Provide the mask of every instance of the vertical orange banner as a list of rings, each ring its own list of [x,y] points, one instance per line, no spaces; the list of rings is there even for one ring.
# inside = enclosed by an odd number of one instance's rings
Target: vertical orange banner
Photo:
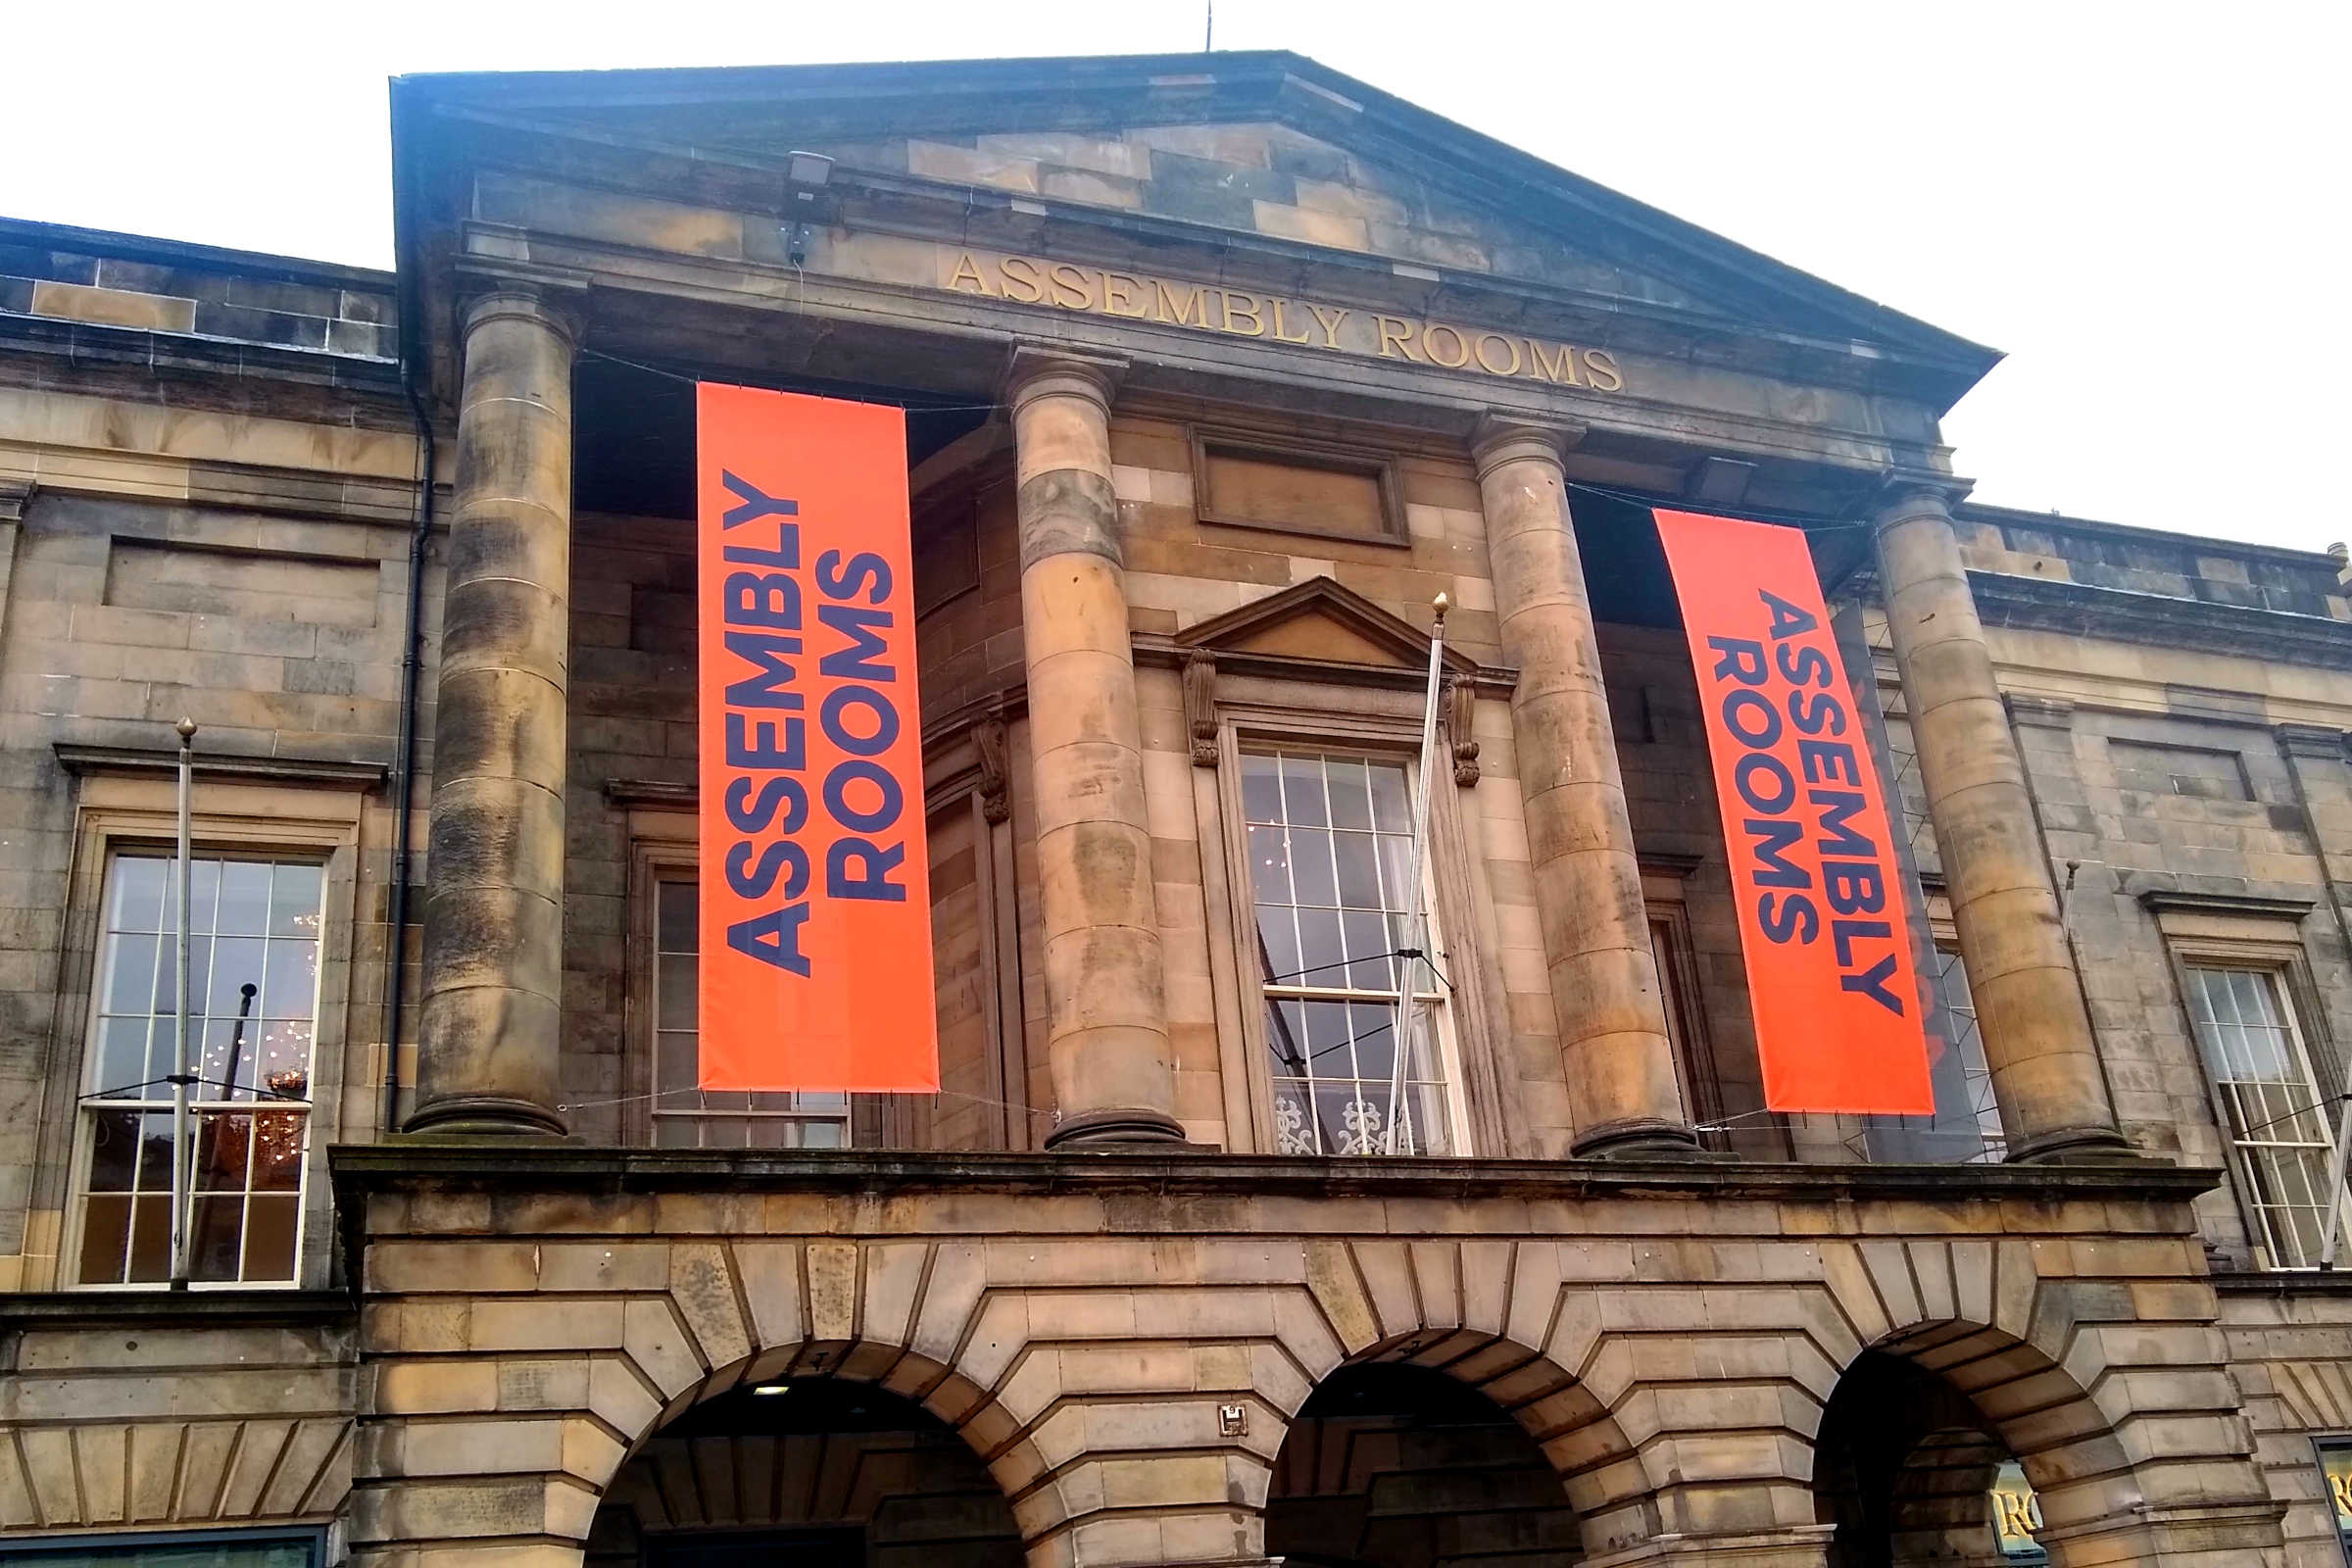
[[[1660,510],[1654,514],[1673,575],[1695,669],[1734,884],[1768,1108],[1785,1111],[1931,1114],[1935,1106],[1906,904],[1885,790],[1852,702],[1804,534],[1798,529]]]
[[[904,416],[897,408],[705,383],[698,388],[698,634],[700,704],[700,1087],[709,1091],[936,1091],[938,1075]]]

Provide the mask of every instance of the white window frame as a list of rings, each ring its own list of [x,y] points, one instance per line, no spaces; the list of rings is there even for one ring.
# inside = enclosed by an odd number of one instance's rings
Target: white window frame
[[[329,1213],[317,1200],[324,1188],[323,1150],[352,1131],[341,1119],[348,1070],[353,875],[363,797],[348,780],[299,785],[210,777],[200,757],[190,851],[198,858],[314,859],[323,867],[318,993],[315,1003],[310,1090],[299,1186],[296,1250],[292,1278],[275,1281],[190,1283],[194,1291],[291,1291],[322,1287]],[[159,1282],[80,1282],[78,1277],[94,1123],[82,1097],[97,1066],[98,993],[106,956],[104,915],[108,877],[118,853],[173,855],[176,832],[172,780],[151,768],[94,772],[81,782],[74,868],[68,906],[70,919],[66,960],[80,989],[62,1000],[60,1044],[73,1066],[58,1076],[46,1159],[64,1155],[53,1200],[55,1250],[47,1262],[53,1289],[101,1294],[139,1294],[168,1288]],[[359,1068],[378,1084],[386,1052],[378,1041]]]
[[[1220,771],[1228,782],[1220,802],[1232,901],[1235,958],[1246,1004],[1240,1008],[1254,1119],[1258,1117],[1258,1147],[1266,1153],[1281,1153],[1275,1080],[1266,1017],[1269,984],[1257,957],[1255,902],[1248,850],[1248,816],[1242,801],[1242,760],[1244,753],[1284,752],[1359,759],[1402,767],[1412,797],[1420,796],[1417,730],[1361,715],[1344,718],[1286,712],[1241,718],[1220,727]],[[1434,995],[1423,993],[1423,1007],[1436,1048],[1446,1105],[1447,1152],[1439,1158],[1474,1157],[1467,1082],[1459,1034],[1458,1002],[1441,981]],[[1440,973],[1461,986],[1468,980],[1447,941],[1439,900],[1438,848],[1434,825],[1421,875],[1429,944]]]
[[[2251,1147],[2282,1147],[2316,1152],[2323,1186],[2330,1169],[2339,1110],[2318,1076],[2302,1017],[2293,956],[2268,945],[2182,941],[2174,944],[2188,1038],[2207,1086],[2217,1123],[2229,1151],[2231,1175],[2256,1264],[2265,1271],[2283,1273],[2317,1272],[2318,1259],[2303,1263],[2281,1262],[2267,1210],[2284,1205],[2261,1203],[2247,1150]],[[2192,971],[2245,972],[2259,977],[2278,1012],[2299,1080],[2288,1091],[2317,1120],[2324,1142],[2254,1139],[2238,1131],[2223,1082],[2217,1075],[2190,1000]],[[2338,1217],[2339,1250],[2352,1247],[2352,1196],[2340,1189],[2332,1196]]]
[[[100,1083],[105,1011],[101,1001],[111,984],[112,940],[110,900],[116,867],[127,858],[153,860],[166,868],[163,913],[174,920],[176,860],[173,848],[118,841],[109,847],[101,872],[91,1003],[83,1029],[81,1089],[77,1095],[72,1200],[74,1247],[62,1260],[75,1289],[144,1291],[167,1287],[166,1281],[83,1281],[78,1276],[81,1241],[86,1235],[97,1120],[101,1114],[171,1115],[174,1100],[169,1087],[134,1098],[99,1096],[114,1085]],[[327,864],[324,856],[241,848],[229,850],[191,846],[192,862],[290,863],[316,866],[320,880],[311,1009],[310,1065],[301,1102],[303,1141],[296,1159],[294,1248],[284,1279],[189,1280],[190,1290],[282,1289],[297,1286],[303,1277],[305,1200],[309,1195],[308,1169],[316,1138],[319,1010],[323,1001]],[[205,1092],[216,1086],[200,1084],[191,1089],[189,1129],[200,1151],[205,1118],[243,1113],[259,1129],[259,1113],[272,1102],[222,1100]],[[191,1018],[190,1051],[198,1067],[202,1066],[204,1014]],[[240,1251],[250,1221],[253,1188],[246,1186],[239,1217]],[[191,1251],[196,1192],[187,1193]],[[165,948],[158,960],[169,967],[172,955]],[[206,932],[207,945],[219,941],[218,931]],[[192,1164],[191,1152],[180,1151],[177,1157]],[[257,1038],[264,1018],[254,1018]],[[191,977],[191,991],[204,981]]]

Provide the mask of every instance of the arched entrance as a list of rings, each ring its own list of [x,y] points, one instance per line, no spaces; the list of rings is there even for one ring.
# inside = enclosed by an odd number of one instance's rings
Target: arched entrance
[[[1314,1568],[1436,1568],[1474,1561],[1487,1568],[1551,1568],[1581,1557],[1580,1523],[1559,1476],[1528,1432],[1493,1401],[1453,1376],[1409,1364],[1383,1362],[1342,1366],[1320,1385],[1293,1420],[1273,1470],[1266,1511],[1266,1551],[1270,1557]]]
[[[1944,1378],[1898,1354],[1874,1349],[1863,1352],[1843,1373],[1828,1404],[1816,1442],[1815,1488],[1817,1518],[1835,1526],[1826,1568],[2023,1568],[2049,1560],[2033,1542],[2030,1500],[2009,1446],[1977,1405]],[[2005,1478],[2008,1495],[1995,1498]]]
[[[1022,1542],[1008,1502],[964,1440],[944,1422],[909,1399],[868,1383],[819,1375],[744,1385],[693,1406],[656,1433],[617,1472],[597,1512],[586,1546],[588,1568],[762,1568],[786,1560],[796,1568],[1022,1568]]]

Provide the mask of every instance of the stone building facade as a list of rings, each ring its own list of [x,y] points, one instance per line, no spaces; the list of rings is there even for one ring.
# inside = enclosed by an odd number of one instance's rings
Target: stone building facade
[[[2352,1511],[2352,1301],[2319,1269],[2352,998],[2352,612],[2336,558],[1970,505],[1936,421],[1997,358],[1286,54],[400,80],[392,98],[399,268],[388,274],[12,221],[0,243],[0,1559],[472,1567],[736,1561],[1379,1565],[2338,1564]],[[942,1093],[724,1097],[696,1092],[693,383],[707,378],[906,407]],[[1804,525],[1893,779],[1943,973],[1937,1116],[1901,1121],[1765,1113],[1726,853],[1654,504]],[[166,1279],[174,721],[193,719],[200,1073],[193,1282]],[[1397,1106],[1381,1026],[1433,600],[1450,605],[1430,872],[1434,980]]]

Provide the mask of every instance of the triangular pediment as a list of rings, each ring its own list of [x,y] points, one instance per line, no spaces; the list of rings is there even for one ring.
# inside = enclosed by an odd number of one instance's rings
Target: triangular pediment
[[[1414,626],[1328,576],[1319,576],[1189,627],[1174,639],[1178,647],[1230,656],[1250,656],[1382,668],[1425,670],[1430,641],[1428,629]],[[1476,675],[1478,662],[1449,645],[1444,652],[1444,666],[1452,673]]]
[[[1993,353],[1757,254],[1295,54],[1254,52],[1186,56],[408,77],[395,84],[396,147],[403,122],[424,115],[556,134],[606,147],[662,148],[708,189],[732,191],[779,175],[792,150],[826,152],[869,192],[950,193],[979,209],[1033,214],[1042,244],[1091,226],[1116,242],[1286,267],[1298,248],[1372,261],[1377,273],[1534,293],[1511,310],[1531,325],[1548,309],[1640,307],[1652,321],[1683,318],[1701,330],[1749,332],[1920,366],[1950,398],[1990,368]]]

